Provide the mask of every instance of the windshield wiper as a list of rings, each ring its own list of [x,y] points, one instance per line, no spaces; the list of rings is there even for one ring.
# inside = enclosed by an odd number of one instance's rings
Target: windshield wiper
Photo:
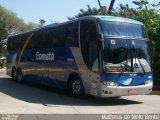
[[[136,60],[136,57],[142,69],[143,73],[144,76],[146,72],[145,71],[144,67],[141,62],[139,58],[138,58],[136,54],[134,44],[133,47],[133,53]],[[132,57],[132,59],[133,59],[133,58]]]

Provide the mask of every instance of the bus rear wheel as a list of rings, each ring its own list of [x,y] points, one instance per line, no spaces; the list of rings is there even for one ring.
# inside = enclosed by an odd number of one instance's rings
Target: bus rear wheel
[[[14,66],[12,69],[11,76],[13,81],[17,80],[16,79],[16,68]]]
[[[16,77],[16,81],[19,82],[23,81],[22,80],[22,71],[20,67],[17,71]]]
[[[69,92],[70,92],[72,96],[77,97],[82,97],[83,96],[82,89],[82,85],[80,80],[75,77],[72,77],[70,80],[69,84],[68,88],[69,86]]]

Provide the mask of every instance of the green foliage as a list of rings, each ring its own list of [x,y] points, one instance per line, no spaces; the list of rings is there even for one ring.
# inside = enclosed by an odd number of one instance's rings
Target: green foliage
[[[130,8],[128,4],[125,5],[121,4],[119,6],[119,8],[118,8],[114,11],[116,16],[122,17],[135,19],[137,15],[137,10],[133,8]]]
[[[0,19],[0,55],[1,57],[3,52],[4,48],[3,50],[4,46],[3,48],[4,44],[3,39],[5,39],[6,38],[8,34],[5,28],[6,26],[5,22],[4,21]]]
[[[88,5],[87,7],[88,7],[86,11],[82,9],[81,9],[79,14],[74,17],[79,17],[91,15],[101,15],[101,10],[100,9],[92,8]]]
[[[11,35],[16,34],[20,32],[22,32],[26,30],[25,28],[25,24],[22,19],[18,18],[16,14],[16,13],[13,12],[4,8],[5,7],[0,6],[0,19],[5,22],[5,28],[8,33],[8,35]]]
[[[2,39],[6,38],[7,34],[7,31],[5,29],[5,25],[4,21],[0,20],[0,39]]]
[[[73,17],[68,17],[69,21],[70,20],[81,17],[85,16],[94,15],[108,15],[106,7],[103,7],[98,9],[94,7],[95,8],[91,8],[90,5],[87,5],[87,10],[81,9],[80,8],[80,12],[76,15]]]
[[[143,0],[139,2],[137,2],[133,1],[133,4],[134,2],[136,6],[137,4],[137,9],[135,19],[139,20],[143,22],[145,24],[148,35],[150,40],[152,44],[152,48],[155,50],[154,59],[153,69],[155,76],[158,76],[160,72],[160,42],[160,16],[159,12],[160,8],[160,2],[156,4],[154,3],[155,4],[150,4],[147,0]]]
[[[10,10],[7,10],[7,9],[1,6],[0,7],[0,56],[4,55],[5,54],[6,46],[6,41],[9,35],[10,36],[23,32],[24,32],[37,27],[40,27],[40,24],[36,24],[31,22],[31,23],[26,24],[23,20],[16,16],[18,15]]]
[[[46,21],[44,19],[40,19],[39,22],[42,27],[44,25]]]
[[[41,27],[41,24],[37,24],[32,22],[28,22],[30,23],[26,24],[26,29],[28,30],[32,30],[30,29]]]
[[[8,10],[5,8],[1,6],[0,7],[0,20],[4,22],[5,24],[5,28],[8,33],[8,35],[14,35],[19,33],[24,32],[28,30],[32,29],[36,27],[39,27],[40,25],[41,24],[36,24],[31,22],[31,23],[26,24],[23,20],[18,17],[17,18],[17,14],[9,10]]]
[[[150,3],[146,0],[143,0],[137,1],[138,0],[132,2],[137,6],[138,6],[138,9],[145,9],[143,8],[147,9],[147,5]]]

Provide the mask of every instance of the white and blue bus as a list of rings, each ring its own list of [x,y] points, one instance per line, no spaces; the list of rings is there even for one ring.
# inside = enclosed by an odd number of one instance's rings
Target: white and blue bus
[[[20,82],[24,80],[30,81],[63,89],[67,89],[75,96],[80,96],[85,94],[100,97],[114,97],[128,95],[139,95],[151,93],[153,84],[152,71],[152,55],[151,48],[149,41],[145,32],[143,23],[135,20],[124,18],[109,16],[88,16],[66,22],[57,24],[53,24],[11,37],[8,39],[7,48],[7,74],[11,76],[13,80]]]

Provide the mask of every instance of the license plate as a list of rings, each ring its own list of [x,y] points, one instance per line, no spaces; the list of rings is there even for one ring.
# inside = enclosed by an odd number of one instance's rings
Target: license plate
[[[129,89],[128,92],[130,94],[137,94],[137,90],[135,89]]]

